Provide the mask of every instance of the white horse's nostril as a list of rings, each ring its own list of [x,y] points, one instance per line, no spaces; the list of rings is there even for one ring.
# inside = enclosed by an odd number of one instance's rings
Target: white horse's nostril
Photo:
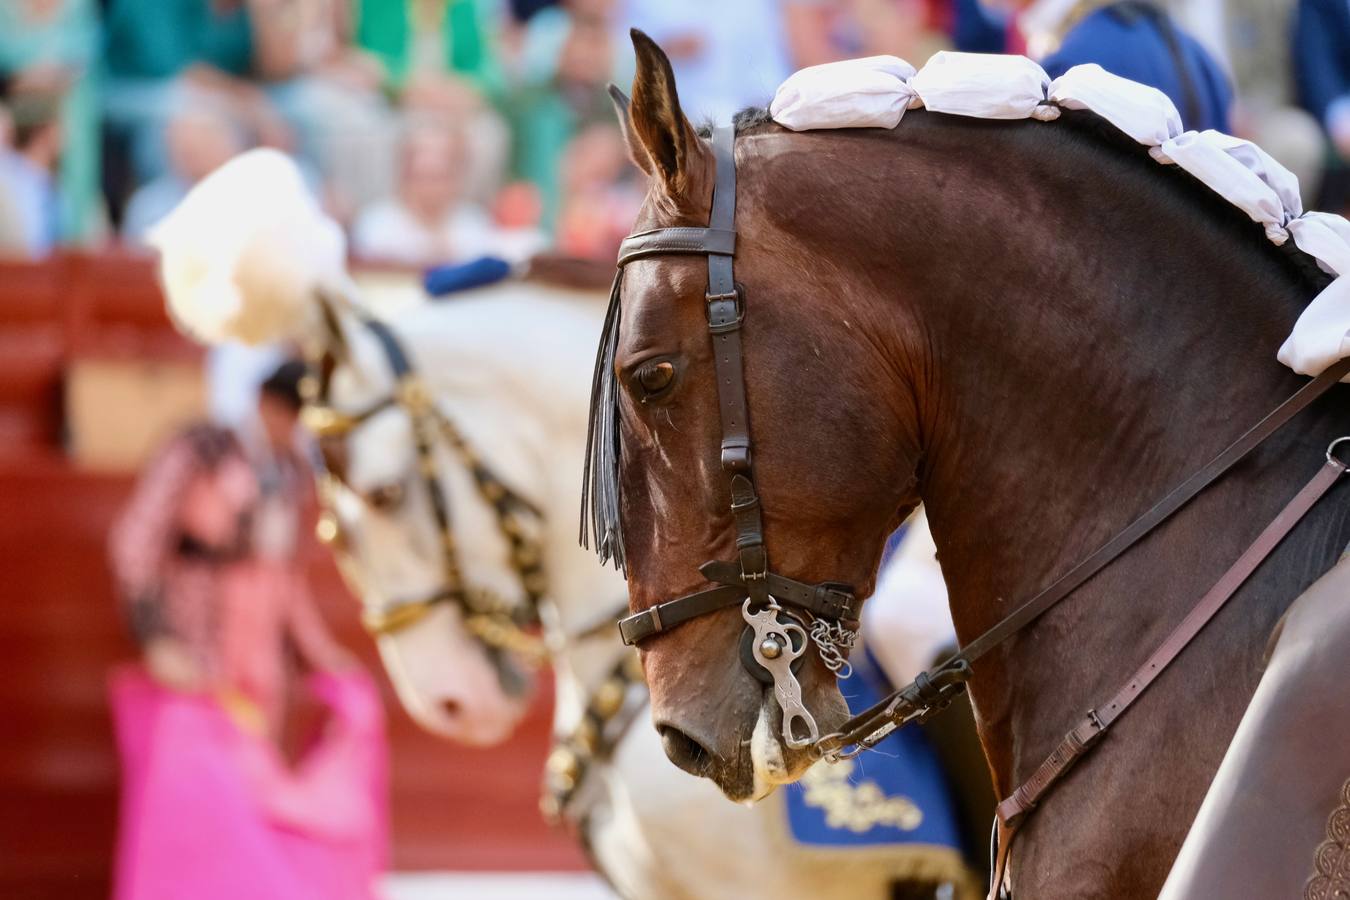
[[[445,714],[451,719],[457,719],[463,710],[460,702],[452,698],[448,698],[441,701],[440,705]]]

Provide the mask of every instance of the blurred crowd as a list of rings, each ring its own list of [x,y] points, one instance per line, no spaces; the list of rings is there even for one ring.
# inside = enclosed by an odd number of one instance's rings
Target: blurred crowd
[[[1136,0],[1110,4],[1086,0],[691,0],[3,0],[0,4],[0,251],[38,259],[63,245],[95,246],[117,240],[135,245],[197,180],[246,147],[272,145],[296,155],[330,213],[347,227],[357,257],[414,265],[460,261],[487,253],[517,260],[547,246],[581,257],[609,258],[634,218],[643,188],[628,160],[604,86],[629,83],[633,64],[626,28],[640,26],[662,44],[674,62],[685,110],[696,121],[725,118],[741,107],[766,104],[777,84],[795,68],[840,58],[890,52],[920,64],[937,49],[1025,53],[1048,62],[1119,61],[1125,70],[1147,54],[1130,42],[1131,29],[1152,29],[1159,53],[1181,54],[1195,68],[1170,89],[1187,118],[1254,139],[1302,177],[1308,202],[1343,207],[1350,166],[1350,7],[1345,0],[1170,0],[1161,8]]]

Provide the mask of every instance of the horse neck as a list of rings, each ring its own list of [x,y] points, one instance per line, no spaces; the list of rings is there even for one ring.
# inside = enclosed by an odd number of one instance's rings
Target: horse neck
[[[902,333],[891,344],[923,359],[894,360],[882,371],[926,373],[896,386],[920,411],[924,455],[918,472],[960,639],[967,642],[1108,539],[1303,383],[1275,361],[1275,352],[1311,291],[1252,225],[1174,170],[1163,170],[1136,148],[1117,148],[1037,124],[964,123],[930,115],[901,125],[905,149],[887,148],[880,164],[895,171],[894,190],[869,222],[887,222],[857,249],[870,284],[895,285],[895,294],[863,301],[887,306]],[[1327,433],[1306,415],[1146,542],[978,667],[972,690],[1000,790],[1014,787],[1088,708],[1123,681],[1317,465]],[[1216,622],[1235,653],[1259,654],[1271,617],[1255,615]],[[1235,677],[1215,691],[1251,691],[1245,679]],[[868,182],[858,208],[875,207],[876,185]],[[1251,521],[1233,528],[1234,514]]]
[[[549,441],[553,454],[549,461],[544,500],[544,553],[549,585],[548,595],[554,614],[543,618],[555,676],[555,732],[566,733],[579,721],[590,695],[631,650],[618,641],[617,628],[601,626],[606,622],[612,625],[626,609],[627,589],[621,573],[598,562],[593,552],[579,544],[577,528],[588,404],[572,402],[562,410]],[[569,365],[576,371],[586,371],[587,363],[579,358]],[[589,354],[590,343],[577,345]]]

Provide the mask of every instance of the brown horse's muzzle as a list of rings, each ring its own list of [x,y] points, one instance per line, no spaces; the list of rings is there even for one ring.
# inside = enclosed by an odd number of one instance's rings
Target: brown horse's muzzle
[[[782,712],[772,687],[756,677],[738,660],[739,629],[694,626],[687,642],[685,634],[669,636],[653,643],[644,653],[652,696],[653,719],[668,757],[679,769],[712,780],[730,800],[741,801],[760,799],[776,785],[797,780],[815,759],[809,747],[789,749],[782,740]],[[834,675],[810,652],[799,672],[803,702],[824,734],[836,729],[848,716],[847,706],[837,688]]]

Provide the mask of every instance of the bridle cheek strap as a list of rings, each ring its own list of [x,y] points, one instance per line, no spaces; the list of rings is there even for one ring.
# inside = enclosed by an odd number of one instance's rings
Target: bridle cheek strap
[[[728,493],[735,534],[736,562],[709,562],[699,569],[706,579],[720,585],[659,604],[620,621],[620,631],[629,646],[705,614],[736,605],[748,597],[754,607],[767,607],[774,601],[808,612],[814,617],[856,627],[861,604],[847,586],[828,583],[814,586],[769,572],[761,504],[755,485],[741,332],[745,317],[744,295],[734,281],[736,170],[734,156],[734,126],[716,127],[712,136],[716,172],[709,228],[677,227],[656,229],[632,235],[621,244],[619,265],[655,255],[703,255],[707,258],[708,285],[705,297],[707,324],[712,345],[721,430],[720,463],[728,478]]]

